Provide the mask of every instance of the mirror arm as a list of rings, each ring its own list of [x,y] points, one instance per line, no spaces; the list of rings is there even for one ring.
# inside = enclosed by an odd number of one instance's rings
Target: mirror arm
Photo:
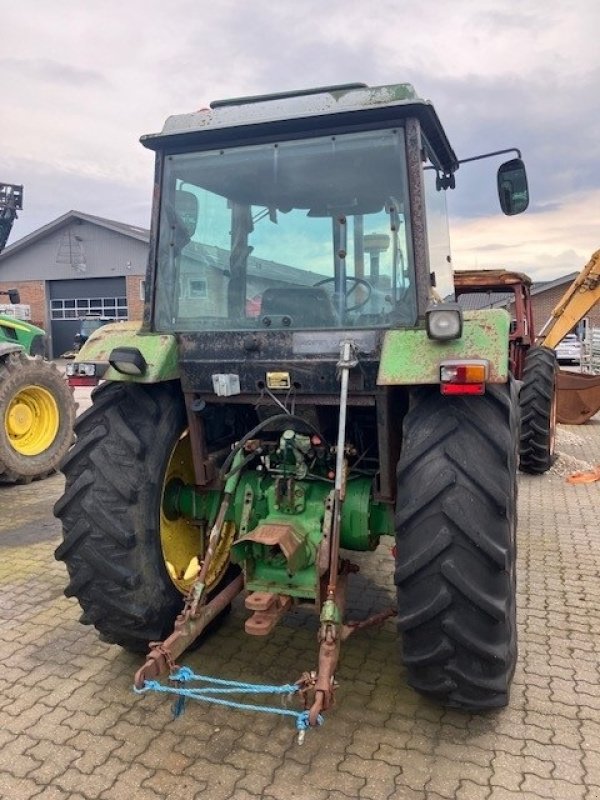
[[[478,160],[489,158],[494,156],[501,155],[509,153],[517,153],[517,158],[521,159],[522,158],[520,149],[512,147],[514,148],[510,148],[486,153],[480,155],[459,160],[458,163],[461,164]]]
[[[455,179],[453,174],[449,173],[441,174],[438,168],[433,165],[427,165],[422,169],[436,169],[437,176],[436,179],[436,187],[437,191],[455,188]],[[522,158],[521,152],[519,148],[514,147],[486,153],[471,157],[457,160],[458,165],[509,153],[516,153],[518,159]]]

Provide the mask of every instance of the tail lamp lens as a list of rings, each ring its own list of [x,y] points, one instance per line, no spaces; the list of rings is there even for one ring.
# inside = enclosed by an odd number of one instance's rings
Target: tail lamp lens
[[[66,373],[68,385],[73,387],[82,386],[96,386],[106,369],[105,363],[83,362],[72,362],[66,365]]]
[[[72,362],[66,365],[66,374],[68,377],[77,376],[82,376],[91,377],[100,376],[103,370],[99,369],[97,363],[76,362]]]
[[[445,364],[440,367],[440,383],[481,383],[485,382],[487,375],[487,364],[483,362],[475,363]]]
[[[467,361],[453,361],[443,362],[440,366],[440,386],[442,394],[483,394],[488,373],[488,362],[484,360],[471,360]]]

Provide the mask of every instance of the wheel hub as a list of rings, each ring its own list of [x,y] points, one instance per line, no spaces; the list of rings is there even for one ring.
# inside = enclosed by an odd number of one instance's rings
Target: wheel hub
[[[33,422],[33,414],[30,408],[24,402],[18,402],[13,405],[8,414],[8,428],[9,436],[22,436],[29,431]]]
[[[5,433],[12,448],[21,455],[28,456],[37,456],[51,446],[58,432],[60,419],[57,403],[50,391],[40,386],[27,386],[18,392],[9,405],[5,415],[4,424]]]
[[[193,521],[182,516],[176,509],[173,498],[178,492],[178,487],[195,484],[189,436],[187,432],[176,443],[167,467],[163,485],[160,513],[160,539],[165,566],[171,580],[183,595],[190,589],[196,579],[204,556],[201,531]],[[207,575],[206,585],[208,590],[217,585],[226,571],[229,561],[229,549],[235,537],[235,524],[226,521],[220,544]]]

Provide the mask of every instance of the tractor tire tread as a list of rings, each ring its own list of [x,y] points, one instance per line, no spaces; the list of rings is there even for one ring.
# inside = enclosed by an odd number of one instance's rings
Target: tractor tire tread
[[[488,386],[485,395],[477,398],[443,398],[432,386],[413,389],[403,429],[404,448],[397,469],[396,556],[395,581],[398,593],[398,625],[403,637],[402,656],[410,686],[450,706],[474,710],[506,705],[516,661],[515,557],[516,485],[518,431],[518,402],[513,381],[509,386]]]
[[[554,350],[540,346],[530,348],[525,358],[522,386],[519,401],[521,414],[520,437],[520,470],[532,474],[543,474],[552,466],[555,457],[554,450],[555,419],[554,412],[557,363]]]
[[[156,494],[166,440],[185,425],[185,409],[178,385],[168,383],[150,386],[121,383],[106,383],[93,391],[93,406],[79,418],[76,426],[77,440],[64,464],[66,480],[65,493],[55,506],[55,513],[63,523],[64,541],[56,550],[55,557],[66,562],[70,580],[67,592],[77,597],[86,623],[95,625],[103,639],[136,652],[145,652],[149,642],[162,640],[171,631],[173,623],[183,604],[183,598],[168,577],[163,561],[158,532],[158,512],[148,513],[149,508],[159,509],[160,496]]]

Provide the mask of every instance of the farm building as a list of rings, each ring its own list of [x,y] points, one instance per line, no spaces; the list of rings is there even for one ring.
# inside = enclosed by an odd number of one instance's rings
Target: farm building
[[[30,305],[32,322],[46,330],[49,338],[49,356],[56,357],[71,348],[82,317],[90,314],[113,320],[142,318],[144,280],[149,244],[149,230],[75,211],[71,211],[10,245],[0,255],[0,289],[18,288],[22,304]]]

